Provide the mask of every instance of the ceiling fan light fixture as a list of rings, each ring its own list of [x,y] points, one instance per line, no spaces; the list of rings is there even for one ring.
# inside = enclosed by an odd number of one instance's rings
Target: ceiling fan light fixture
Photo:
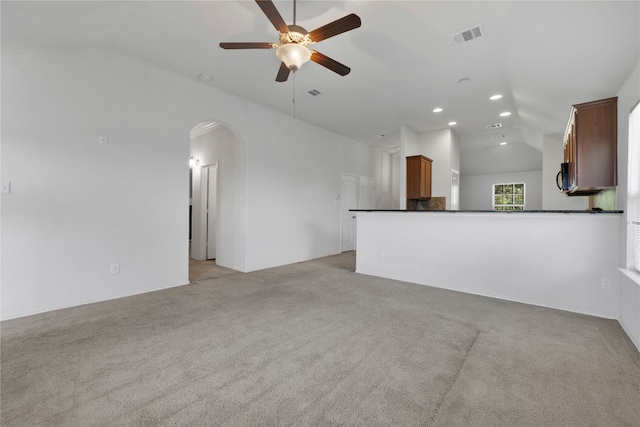
[[[346,76],[351,72],[350,68],[315,50],[309,50],[307,46],[355,29],[361,27],[361,20],[357,15],[352,13],[309,32],[301,26],[296,25],[296,0],[293,0],[293,25],[287,25],[272,0],[256,0],[257,4],[279,34],[279,44],[264,42],[219,42],[221,49],[276,49],[276,55],[281,61],[275,81],[282,82],[287,80],[291,72],[295,72],[306,62],[310,60],[341,76]]]
[[[276,52],[277,57],[293,72],[297,71],[303,64],[309,61],[311,57],[311,53],[307,47],[296,43],[290,43],[279,46]]]

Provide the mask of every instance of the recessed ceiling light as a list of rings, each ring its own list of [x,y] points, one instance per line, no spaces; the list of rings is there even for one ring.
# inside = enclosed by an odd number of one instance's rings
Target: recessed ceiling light
[[[462,78],[457,81],[458,84],[466,84],[470,82],[472,80],[469,78],[464,77],[466,78]]]
[[[453,126],[457,124],[457,122],[453,121],[452,121],[448,123],[449,126]]]
[[[508,142],[503,141],[498,144],[502,146],[507,145],[507,143]]]
[[[505,117],[511,115],[511,112],[502,112],[504,113],[500,113],[500,117]]]
[[[488,99],[493,100],[497,100],[502,98],[503,96],[499,94],[496,94],[492,96]]]
[[[443,109],[439,107],[435,108],[433,111],[434,113],[438,113],[443,111]]]

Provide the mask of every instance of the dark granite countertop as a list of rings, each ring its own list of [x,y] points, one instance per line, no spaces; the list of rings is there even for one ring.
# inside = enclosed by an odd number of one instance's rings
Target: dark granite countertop
[[[380,209],[382,210],[368,209],[351,209],[350,212],[393,212],[398,213],[402,212],[437,213],[483,213],[506,214],[516,214],[539,213],[551,213],[574,214],[578,213],[583,214],[621,214],[625,211],[619,210],[601,210],[603,211],[595,210],[535,210],[513,211],[476,210],[388,210]]]

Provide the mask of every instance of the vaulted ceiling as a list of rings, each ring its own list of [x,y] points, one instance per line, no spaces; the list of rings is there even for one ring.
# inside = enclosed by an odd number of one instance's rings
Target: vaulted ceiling
[[[640,54],[640,1],[323,1],[299,0],[297,4],[297,24],[311,30],[353,12],[362,18],[362,27],[317,43],[313,48],[352,68],[344,78],[310,61],[284,83],[274,81],[280,64],[273,50],[222,50],[218,43],[236,41],[278,42],[277,32],[254,1],[89,1],[1,2],[2,48],[49,48],[94,47],[113,49],[275,109],[293,115],[300,119],[370,144],[381,144],[384,136],[404,124],[418,132],[450,128],[459,136],[463,155],[473,156],[473,149],[494,152],[498,143],[505,140],[511,148],[503,163],[508,164],[509,156],[540,157],[543,134],[563,135],[571,104],[614,96],[638,62]],[[456,45],[453,35],[479,25],[482,37]],[[292,24],[293,1],[274,1],[286,23]],[[498,92],[504,97],[492,102],[488,98]],[[321,93],[315,97],[307,93],[314,89]],[[502,128],[486,129],[501,122]],[[505,118],[498,115],[504,112],[512,113]],[[432,112],[438,106],[443,112]]]

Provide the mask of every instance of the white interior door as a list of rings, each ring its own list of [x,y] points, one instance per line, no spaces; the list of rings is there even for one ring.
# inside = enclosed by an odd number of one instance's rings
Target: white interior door
[[[355,249],[356,223],[355,219],[356,217],[354,212],[350,212],[349,209],[356,209],[356,176],[354,175],[343,173],[341,180],[341,253]]]
[[[361,176],[359,179],[358,204],[358,209],[375,209],[375,189],[374,180],[371,178]]]
[[[205,167],[207,176],[206,178],[207,188],[206,213],[207,217],[206,222],[207,226],[206,253],[206,259],[216,259],[217,239],[217,165]]]

